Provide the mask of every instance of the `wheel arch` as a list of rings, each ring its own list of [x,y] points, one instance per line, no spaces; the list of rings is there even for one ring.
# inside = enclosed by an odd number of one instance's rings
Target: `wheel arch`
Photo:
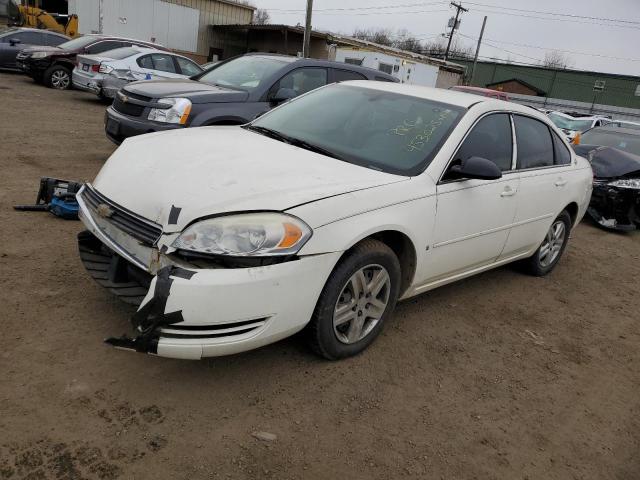
[[[369,233],[353,241],[340,258],[337,263],[357,245],[367,239],[375,239],[387,245],[396,255],[400,263],[401,273],[400,298],[406,292],[413,282],[415,275],[417,263],[417,252],[414,243],[406,233],[396,229],[385,229],[378,231]]]
[[[577,203],[575,202],[571,202],[562,210],[568,212],[571,218],[571,222],[572,228],[576,226],[578,216],[579,212],[579,207]]]

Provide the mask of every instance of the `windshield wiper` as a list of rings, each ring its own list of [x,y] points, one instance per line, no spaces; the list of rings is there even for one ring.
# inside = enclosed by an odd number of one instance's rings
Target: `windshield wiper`
[[[242,128],[248,129],[291,145],[321,154],[333,158],[344,161],[347,161],[335,153],[317,145],[308,142],[303,140],[288,136],[280,132],[266,127],[254,125],[248,125]]]
[[[289,143],[292,145],[330,157],[338,160],[347,161],[342,157],[341,157],[335,153],[317,145],[308,142],[304,140],[289,137]]]
[[[247,125],[242,127],[256,132],[274,139],[287,143],[291,143],[291,138],[275,130],[265,127],[253,125]]]

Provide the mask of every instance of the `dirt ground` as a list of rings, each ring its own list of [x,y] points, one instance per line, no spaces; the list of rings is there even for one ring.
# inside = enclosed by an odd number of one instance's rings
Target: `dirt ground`
[[[526,277],[512,268],[502,268],[402,303],[383,334],[365,354],[333,364],[314,357],[298,337],[243,355],[195,362],[172,360],[114,350],[101,342],[104,338],[127,331],[131,309],[91,281],[76,254],[75,234],[83,228],[79,222],[60,220],[47,213],[15,213],[11,205],[34,201],[40,175],[91,181],[114,148],[103,134],[103,105],[88,93],[51,91],[20,75],[0,73],[0,302],[3,306],[0,340],[0,479],[256,479],[379,479],[402,478],[451,479],[639,479],[640,467],[640,234],[615,234],[602,231],[585,220],[574,232],[568,249],[557,269],[547,278]],[[268,432],[278,437],[269,441],[254,438],[253,432]]]

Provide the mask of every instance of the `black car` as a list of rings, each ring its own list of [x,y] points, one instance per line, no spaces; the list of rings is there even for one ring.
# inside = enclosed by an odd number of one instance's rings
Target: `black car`
[[[632,128],[622,128],[615,126],[605,126],[590,129],[581,135],[579,144],[574,146],[576,153],[590,161],[594,173],[593,190],[591,201],[587,211],[590,217],[601,226],[610,229],[625,231],[633,230],[640,227],[640,130]]]
[[[40,29],[24,28],[11,28],[4,31],[0,32],[0,69],[20,70],[16,62],[16,57],[20,51],[26,48],[38,46],[43,47],[55,47],[69,40],[68,36],[58,33]]]
[[[146,133],[178,128],[212,125],[238,125],[246,123],[281,103],[326,84],[348,80],[373,80],[397,82],[395,77],[379,71],[350,64],[272,54],[252,53],[224,61],[203,73],[186,80],[165,80],[134,82],[122,88],[115,97],[113,105],[108,108],[105,117],[105,128],[107,137],[118,144],[128,137]]]
[[[118,48],[136,46],[167,50],[165,47],[148,42],[125,38],[101,35],[88,35],[79,37],[61,44],[56,47],[35,47],[22,50],[16,58],[19,68],[32,77],[35,81],[57,89],[67,89],[72,87],[72,72],[75,66],[77,54],[97,54]]]

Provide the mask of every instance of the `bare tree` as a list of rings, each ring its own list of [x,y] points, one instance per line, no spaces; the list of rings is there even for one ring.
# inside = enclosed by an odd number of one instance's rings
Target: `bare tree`
[[[474,55],[474,51],[473,47],[462,45],[455,37],[452,42],[449,54],[449,59],[473,59]],[[447,45],[445,39],[437,39],[430,42],[425,42],[423,52],[426,55],[438,58],[443,58]]]
[[[369,41],[383,45],[392,46],[394,42],[392,39],[393,32],[389,29],[379,28],[377,29],[356,29],[352,36],[356,38]]]
[[[544,59],[541,64],[546,67],[552,68],[556,68],[565,69],[571,66],[572,62],[570,57],[566,54],[562,52],[556,50],[552,50],[545,53]]]
[[[254,24],[261,25],[268,24],[270,20],[270,15],[266,9],[257,9],[254,13],[252,23]]]
[[[402,29],[397,32],[396,38],[393,42],[393,46],[399,49],[416,53],[422,53],[423,48],[422,44],[419,39],[414,36],[406,29]]]

